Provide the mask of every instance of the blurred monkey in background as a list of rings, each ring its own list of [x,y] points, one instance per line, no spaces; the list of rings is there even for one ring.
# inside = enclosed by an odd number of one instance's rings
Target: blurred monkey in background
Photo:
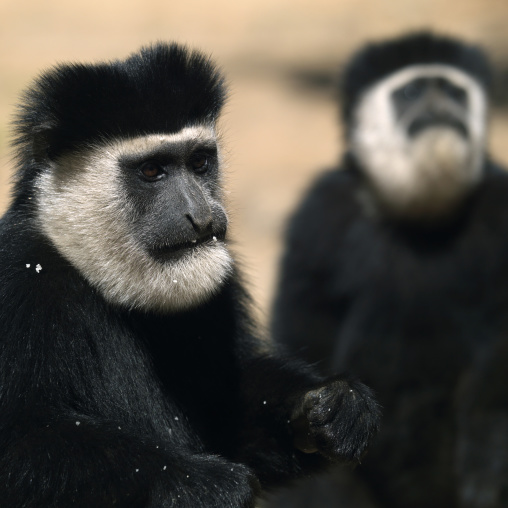
[[[327,478],[322,477],[284,494],[272,504],[291,507],[490,508],[508,506],[508,329],[508,175],[486,154],[488,102],[491,69],[482,50],[448,37],[419,33],[362,48],[347,65],[341,92],[347,149],[340,166],[321,175],[308,192],[289,224],[273,318],[274,335],[283,348],[320,366],[324,374],[345,366],[377,391],[384,415],[381,434],[361,465],[354,473],[338,472]]]

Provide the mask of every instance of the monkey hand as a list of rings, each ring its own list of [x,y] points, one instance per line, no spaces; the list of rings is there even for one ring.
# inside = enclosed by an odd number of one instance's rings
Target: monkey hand
[[[331,460],[359,461],[365,452],[369,442],[379,428],[380,409],[370,389],[360,382],[341,377],[332,377],[316,388],[304,393],[297,404],[291,416],[290,423],[293,430],[295,447],[306,453],[312,453],[317,452]]]

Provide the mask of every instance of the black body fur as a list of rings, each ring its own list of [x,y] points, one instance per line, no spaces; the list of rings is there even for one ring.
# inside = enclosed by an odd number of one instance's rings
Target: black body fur
[[[252,507],[259,484],[266,488],[327,465],[330,459],[357,460],[377,426],[378,410],[367,387],[340,377],[326,381],[304,364],[261,352],[265,348],[249,318],[249,302],[238,275],[234,272],[206,304],[173,315],[125,309],[108,303],[56,249],[37,224],[37,190],[33,183],[39,173],[50,170],[50,160],[94,142],[126,136],[178,131],[188,125],[214,122],[225,97],[221,76],[205,58],[175,45],[158,44],[122,61],[94,66],[62,66],[43,75],[25,97],[18,123],[19,166],[12,204],[0,222],[0,504],[9,508],[50,507]],[[292,441],[299,436],[292,420],[304,418],[321,453],[305,454],[296,449]],[[324,393],[323,400],[307,400],[315,393]]]
[[[508,349],[508,174],[490,161],[485,161],[484,178],[452,218],[440,224],[403,223],[367,213],[358,194],[365,188],[364,177],[354,158],[347,153],[340,168],[324,173],[312,187],[289,224],[273,321],[273,335],[284,348],[319,366],[323,374],[345,366],[375,389],[384,411],[382,431],[360,467],[351,474],[340,471],[327,478],[312,480],[272,501],[274,507],[315,508],[346,506],[350,508],[499,508],[508,506],[508,399],[506,395]],[[402,68],[411,54],[411,63],[451,63],[484,81],[483,60],[477,61],[467,48],[438,38],[420,58],[418,45],[432,36],[421,35],[365,50],[352,62],[346,82],[346,118],[364,87],[383,76],[397,64]],[[457,62],[452,55],[464,55]],[[387,61],[381,56],[390,53]]]

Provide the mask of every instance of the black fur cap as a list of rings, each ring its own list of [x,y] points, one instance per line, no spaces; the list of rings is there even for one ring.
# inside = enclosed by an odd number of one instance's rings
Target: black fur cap
[[[210,60],[202,54],[175,43],[158,43],[144,48],[125,59],[96,64],[70,64],[58,66],[41,75],[25,93],[15,123],[16,138],[15,143],[23,157],[39,154],[53,159],[65,152],[96,141],[119,137],[127,137],[155,133],[171,133],[196,123],[213,122],[217,119],[226,97],[224,78]]]
[[[342,82],[342,93],[343,113],[346,124],[350,121],[352,113],[362,93],[377,81],[406,66],[422,64],[444,64],[453,66],[465,72],[475,78],[485,90],[489,89],[492,80],[490,64],[486,55],[480,48],[466,44],[454,38],[438,36],[428,32],[421,32],[382,42],[369,44],[355,54],[346,67]]]

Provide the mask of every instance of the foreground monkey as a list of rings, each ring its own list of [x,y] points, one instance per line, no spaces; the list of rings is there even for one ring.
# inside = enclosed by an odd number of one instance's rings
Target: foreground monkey
[[[261,351],[262,347],[250,317],[248,300],[226,243],[227,217],[222,201],[221,154],[214,126],[226,96],[222,77],[206,57],[171,43],[145,48],[125,60],[95,65],[63,65],[42,75],[25,94],[16,122],[18,166],[12,204],[0,223],[0,500],[7,507],[252,507],[257,490],[311,472],[334,460],[358,460],[378,425],[379,410],[367,387],[339,376],[325,381],[308,367]]]

